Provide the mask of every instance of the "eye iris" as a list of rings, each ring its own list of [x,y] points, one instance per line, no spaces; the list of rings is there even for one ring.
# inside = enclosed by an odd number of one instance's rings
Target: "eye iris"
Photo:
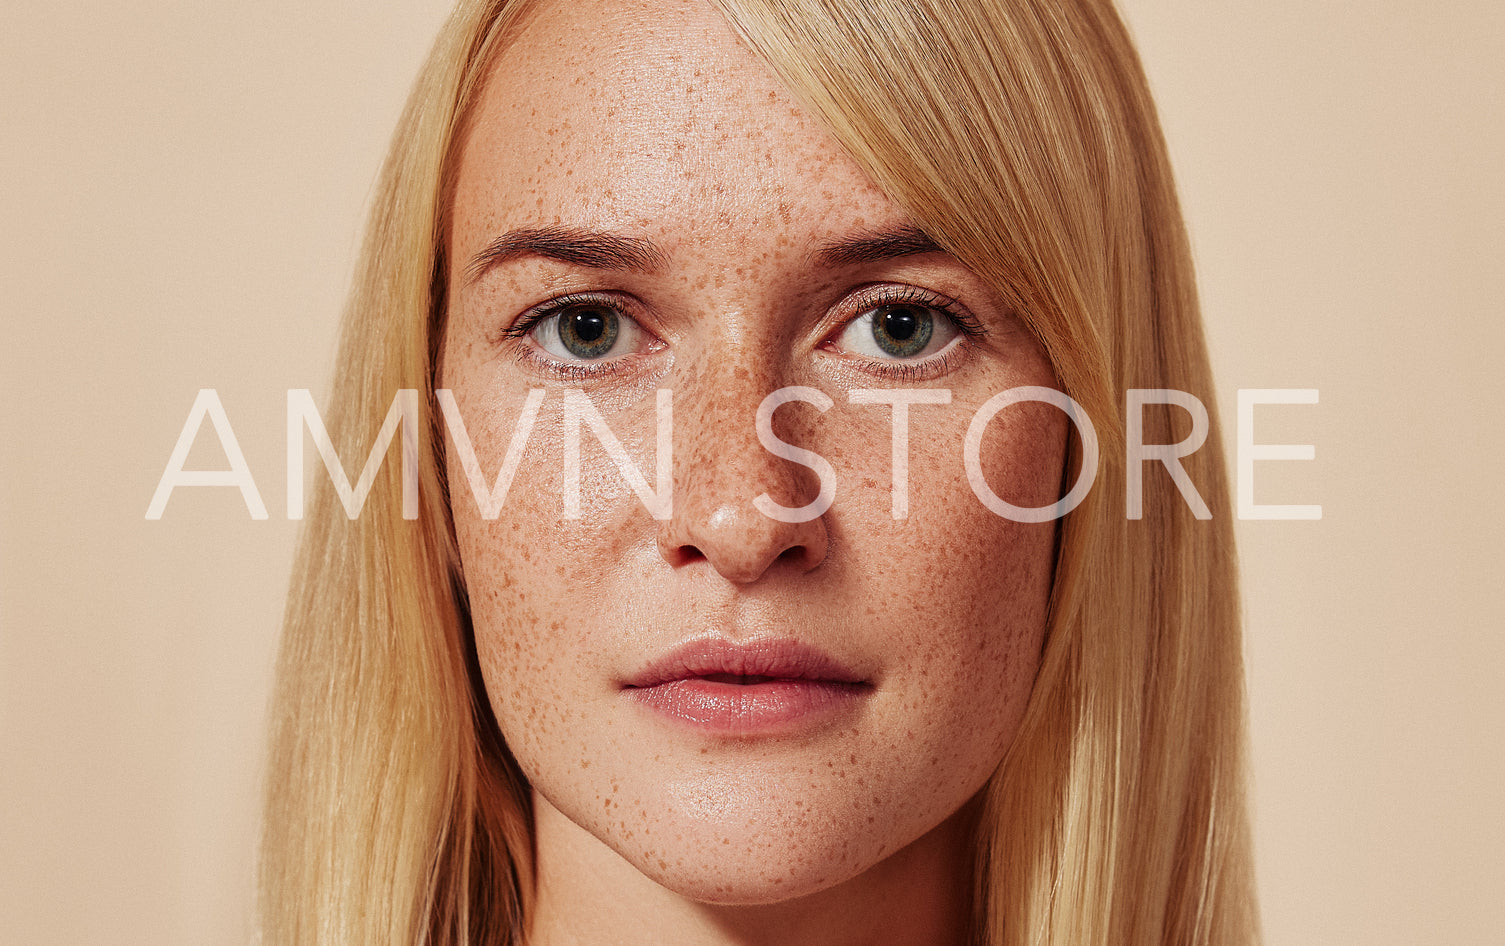
[[[933,317],[927,309],[919,306],[896,305],[879,307],[874,314],[872,321],[874,340],[885,353],[897,357],[913,357],[924,350],[932,338],[934,329]]]
[[[573,356],[585,359],[599,358],[611,350],[619,334],[619,321],[617,315],[609,309],[598,307],[576,308],[559,317],[559,334],[561,343]]]

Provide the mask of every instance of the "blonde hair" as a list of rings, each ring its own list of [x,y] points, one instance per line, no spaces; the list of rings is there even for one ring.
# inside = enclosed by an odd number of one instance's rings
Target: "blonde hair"
[[[1125,519],[1124,391],[1168,387],[1213,400],[1188,247],[1152,102],[1126,30],[1108,0],[715,0],[736,30],[924,232],[1000,290],[1043,343],[1065,391],[1084,406],[1103,441],[1095,488],[1062,523],[1044,660],[1015,744],[987,788],[978,846],[975,940],[989,946],[1245,944],[1257,939],[1244,787],[1242,666],[1232,529],[1215,415],[1207,446],[1183,460],[1216,515],[1198,522],[1168,475],[1144,477],[1144,519]],[[366,513],[350,521],[327,489],[315,498],[302,540],[276,678],[261,879],[263,935],[267,943],[522,943],[532,857],[528,787],[498,735],[477,671],[450,517],[433,387],[445,305],[444,221],[455,139],[485,69],[534,0],[463,0],[441,34],[410,98],[381,177],[344,330],[328,426],[343,457],[363,455],[399,387],[427,393],[430,447],[421,458],[419,519],[399,519],[400,468],[386,463]],[[1146,405],[1145,443],[1178,441],[1176,407]],[[1074,443],[1066,476],[1074,479],[1082,457]]]

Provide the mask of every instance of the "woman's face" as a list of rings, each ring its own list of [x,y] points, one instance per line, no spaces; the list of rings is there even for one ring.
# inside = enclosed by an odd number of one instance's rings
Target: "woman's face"
[[[1053,560],[1054,524],[1021,525],[988,512],[971,491],[961,458],[969,420],[990,396],[1014,386],[1056,384],[1042,349],[992,291],[952,257],[926,247],[905,217],[703,2],[574,1],[547,5],[530,19],[488,76],[461,147],[447,243],[452,269],[442,371],[490,488],[532,390],[545,395],[499,514],[483,519],[454,441],[447,449],[451,501],[486,689],[505,738],[534,789],[540,818],[559,816],[666,887],[706,902],[768,902],[815,891],[855,876],[941,825],[985,784],[1013,737],[1037,673]],[[989,423],[980,448],[990,488],[1015,505],[1046,506],[1059,496],[1067,422],[1053,406],[1023,402]],[[651,487],[655,486],[658,390],[672,391],[672,515],[655,520],[588,424],[565,426],[567,397],[583,393]],[[773,412],[770,433],[831,463],[835,501],[817,517],[769,517],[753,501],[762,494],[791,509],[817,500],[823,482],[812,467],[764,448],[755,419],[765,396],[791,385],[819,389],[831,407],[793,401]],[[852,401],[859,389],[950,391],[950,401],[909,406],[907,517],[894,518],[894,407]],[[566,439],[579,442],[579,518],[566,516]]]

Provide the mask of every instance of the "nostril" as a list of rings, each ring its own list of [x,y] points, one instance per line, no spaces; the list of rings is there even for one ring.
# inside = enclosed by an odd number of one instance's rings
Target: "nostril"
[[[682,502],[671,519],[659,526],[657,545],[662,560],[675,570],[704,561],[724,578],[738,584],[754,583],[770,569],[791,574],[807,572],[819,566],[826,554],[825,524],[821,519],[791,523],[769,517],[748,505],[720,504],[709,509],[697,510],[694,503]]]
[[[786,549],[777,556],[776,561],[789,565],[804,566],[811,554],[809,549],[804,544],[797,544]]]
[[[677,568],[700,561],[706,560],[706,556],[699,548],[692,544],[686,544],[677,546],[665,552],[664,557],[671,567]]]

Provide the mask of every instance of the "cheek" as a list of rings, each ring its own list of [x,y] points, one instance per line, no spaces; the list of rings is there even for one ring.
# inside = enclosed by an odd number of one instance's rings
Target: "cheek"
[[[1065,456],[1067,420],[1054,406],[1032,402],[1015,404],[1000,412],[983,428],[979,443],[979,477],[968,475],[963,447],[978,404],[960,400],[955,404],[923,408],[931,412],[922,425],[912,414],[907,453],[907,476],[895,476],[891,457],[892,429],[887,423],[873,423],[871,414],[838,419],[838,432],[826,449],[838,473],[838,499],[831,516],[832,546],[845,555],[880,554],[893,593],[926,614],[947,614],[979,595],[1004,599],[1017,597],[1016,582],[1035,587],[1048,576],[1057,522],[1021,523],[989,510],[980,495],[987,491],[1012,504],[1028,508],[1048,507],[1060,497]],[[977,593],[957,602],[937,594],[942,584],[974,588]],[[907,513],[895,519],[896,497]]]
[[[963,441],[977,405],[962,402],[934,410],[926,426],[914,425],[911,436],[907,519],[892,519],[890,428],[866,429],[839,449],[843,501],[832,510],[832,549],[839,549],[837,567],[863,579],[869,594],[857,605],[870,620],[892,629],[887,645],[913,685],[904,698],[932,708],[922,715],[926,721],[954,729],[932,733],[938,748],[948,743],[984,758],[999,756],[1006,747],[1031,692],[1040,657],[1053,573],[1057,522],[1018,523],[989,511],[974,493],[963,463]],[[1050,405],[1029,403],[1012,406],[992,419],[981,441],[980,459],[988,487],[1017,506],[1046,506],[1059,499],[1067,430],[1065,415]]]
[[[445,465],[457,544],[470,603],[479,662],[489,698],[505,737],[520,757],[532,757],[554,745],[561,728],[584,709],[578,686],[592,668],[583,665],[586,655],[600,651],[603,625],[580,617],[607,609],[614,578],[639,558],[655,554],[652,523],[637,496],[588,431],[580,439],[580,519],[565,518],[562,398],[556,390],[548,392],[524,444],[518,426],[529,390],[486,363],[460,364],[448,379],[480,469],[480,492],[491,494],[514,438],[521,444],[518,464],[494,518],[484,518],[472,479],[450,437]],[[650,417],[646,437],[638,437],[638,417],[608,417],[638,469],[653,471]]]
[[[521,711],[515,687],[494,686],[498,678],[545,675],[555,658],[544,644],[559,637],[564,629],[550,626],[549,615],[558,614],[558,599],[567,595],[568,583],[547,580],[553,564],[545,551],[553,546],[548,533],[558,531],[558,453],[543,441],[550,419],[541,412],[529,436],[514,474],[494,518],[486,518],[477,495],[490,496],[525,405],[526,391],[505,391],[486,383],[468,383],[470,372],[462,379],[449,381],[475,457],[480,483],[472,482],[476,470],[467,471],[451,434],[447,440],[446,471],[457,545],[472,614],[479,662],[499,721]]]
[[[550,680],[558,673],[559,645],[570,631],[553,617],[560,612],[560,598],[566,597],[562,585],[544,580],[549,565],[539,553],[549,545],[506,511],[496,520],[482,520],[474,508],[461,512],[466,497],[454,496],[456,533],[470,604],[479,664],[494,713],[508,738],[519,731],[546,733],[554,721],[545,708],[559,703],[548,694]],[[529,504],[525,496],[517,496],[508,505],[516,510]],[[459,471],[451,462],[451,482]],[[527,687],[517,685],[522,679],[533,682]]]

